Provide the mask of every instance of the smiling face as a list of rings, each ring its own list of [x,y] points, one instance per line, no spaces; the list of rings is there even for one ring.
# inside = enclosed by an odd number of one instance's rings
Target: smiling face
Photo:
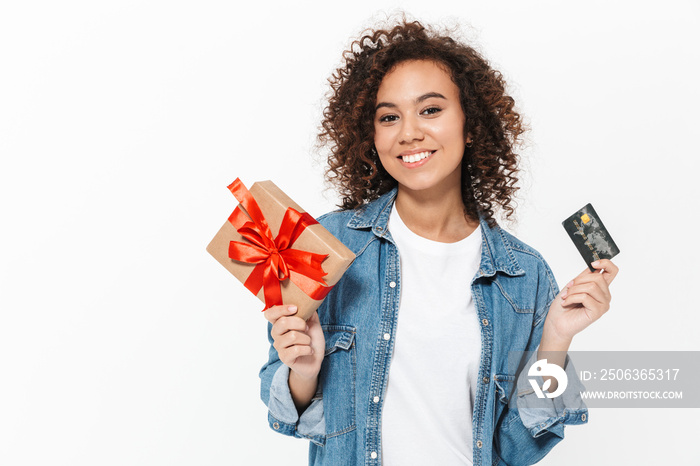
[[[378,90],[374,126],[375,132],[374,143],[383,167],[399,183],[399,189],[417,191],[429,190],[439,186],[443,188],[461,183],[461,164],[467,140],[464,129],[465,117],[461,107],[459,90],[443,67],[432,61],[424,60],[414,60],[400,63],[385,75]]]

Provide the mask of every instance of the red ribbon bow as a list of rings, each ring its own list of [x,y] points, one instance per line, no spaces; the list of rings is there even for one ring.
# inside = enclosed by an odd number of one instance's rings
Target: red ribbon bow
[[[332,288],[326,285],[322,278],[326,275],[321,264],[329,256],[291,248],[292,245],[307,227],[319,223],[307,213],[301,213],[290,207],[285,212],[277,237],[273,237],[268,224],[256,201],[238,177],[228,188],[240,203],[229,217],[229,221],[249,243],[231,241],[229,247],[229,258],[238,261],[257,264],[243,285],[255,295],[264,287],[265,309],[282,303],[280,282],[288,278],[313,300],[322,300]]]

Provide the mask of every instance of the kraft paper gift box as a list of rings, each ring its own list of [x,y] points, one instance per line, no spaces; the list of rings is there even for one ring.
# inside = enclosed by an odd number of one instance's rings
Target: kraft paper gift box
[[[228,187],[240,203],[207,247],[209,253],[263,302],[266,308],[278,304],[295,304],[298,308],[297,315],[307,320],[320,305],[324,297],[337,282],[355,258],[354,254],[327,230],[319,224],[271,181],[255,182],[249,190],[237,179]]]

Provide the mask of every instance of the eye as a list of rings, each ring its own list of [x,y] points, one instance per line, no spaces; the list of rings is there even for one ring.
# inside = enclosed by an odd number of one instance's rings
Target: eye
[[[439,107],[429,107],[422,111],[421,114],[426,115],[433,115],[437,114],[443,110]]]
[[[398,119],[398,116],[393,114],[386,114],[388,115],[383,115],[383,116],[379,118],[379,122],[382,123],[394,122],[395,121]]]

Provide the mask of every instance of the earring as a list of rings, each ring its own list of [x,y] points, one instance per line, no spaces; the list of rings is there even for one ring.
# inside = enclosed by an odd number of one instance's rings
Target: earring
[[[466,143],[466,147],[469,148],[471,148],[473,146],[473,142],[471,141],[470,141]]]
[[[378,157],[378,154],[375,147],[372,147],[371,152],[371,153],[374,157]]]

